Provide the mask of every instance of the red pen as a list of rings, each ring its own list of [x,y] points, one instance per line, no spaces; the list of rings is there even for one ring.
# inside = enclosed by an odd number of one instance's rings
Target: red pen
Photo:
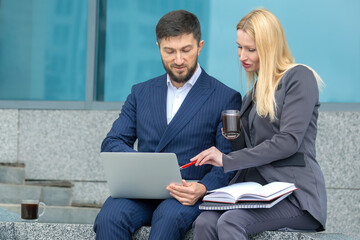
[[[180,170],[181,170],[190,166],[196,163],[196,161],[192,162],[191,162],[182,166],[180,166]]]

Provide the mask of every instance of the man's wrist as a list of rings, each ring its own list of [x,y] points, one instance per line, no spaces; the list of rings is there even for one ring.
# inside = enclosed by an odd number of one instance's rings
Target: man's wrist
[[[201,189],[200,190],[201,196],[204,196],[206,194],[207,190],[206,186],[204,184],[200,183],[199,182],[200,186]]]

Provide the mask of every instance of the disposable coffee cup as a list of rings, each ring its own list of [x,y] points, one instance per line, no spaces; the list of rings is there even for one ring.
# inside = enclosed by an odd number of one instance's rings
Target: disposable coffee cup
[[[238,110],[225,110],[222,112],[223,132],[224,136],[230,138],[235,138],[239,136],[240,134],[241,129],[240,120],[240,111]]]
[[[45,212],[45,210],[46,204],[37,200],[23,200],[21,204],[21,217],[22,221],[31,222],[37,222],[40,216],[41,217]],[[41,206],[42,210],[39,214],[39,209]]]

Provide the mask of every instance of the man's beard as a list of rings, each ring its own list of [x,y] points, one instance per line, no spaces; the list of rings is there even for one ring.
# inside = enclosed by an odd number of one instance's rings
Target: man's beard
[[[198,57],[197,57],[195,62],[194,65],[189,68],[187,74],[183,76],[179,76],[175,75],[173,71],[164,64],[164,62],[163,61],[163,65],[167,73],[168,73],[171,80],[178,83],[186,83],[192,76],[195,72],[197,67],[198,59]],[[172,65],[174,65],[173,63]]]

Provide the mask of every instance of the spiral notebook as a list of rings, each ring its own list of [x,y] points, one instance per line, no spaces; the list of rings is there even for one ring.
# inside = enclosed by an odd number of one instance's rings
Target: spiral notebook
[[[203,202],[203,203],[199,205],[199,209],[202,210],[220,210],[222,211],[236,209],[242,209],[263,208],[270,208],[272,207],[284,199],[292,193],[293,192],[290,192],[275,199],[271,201],[248,201],[233,203],[228,203],[208,202]]]

